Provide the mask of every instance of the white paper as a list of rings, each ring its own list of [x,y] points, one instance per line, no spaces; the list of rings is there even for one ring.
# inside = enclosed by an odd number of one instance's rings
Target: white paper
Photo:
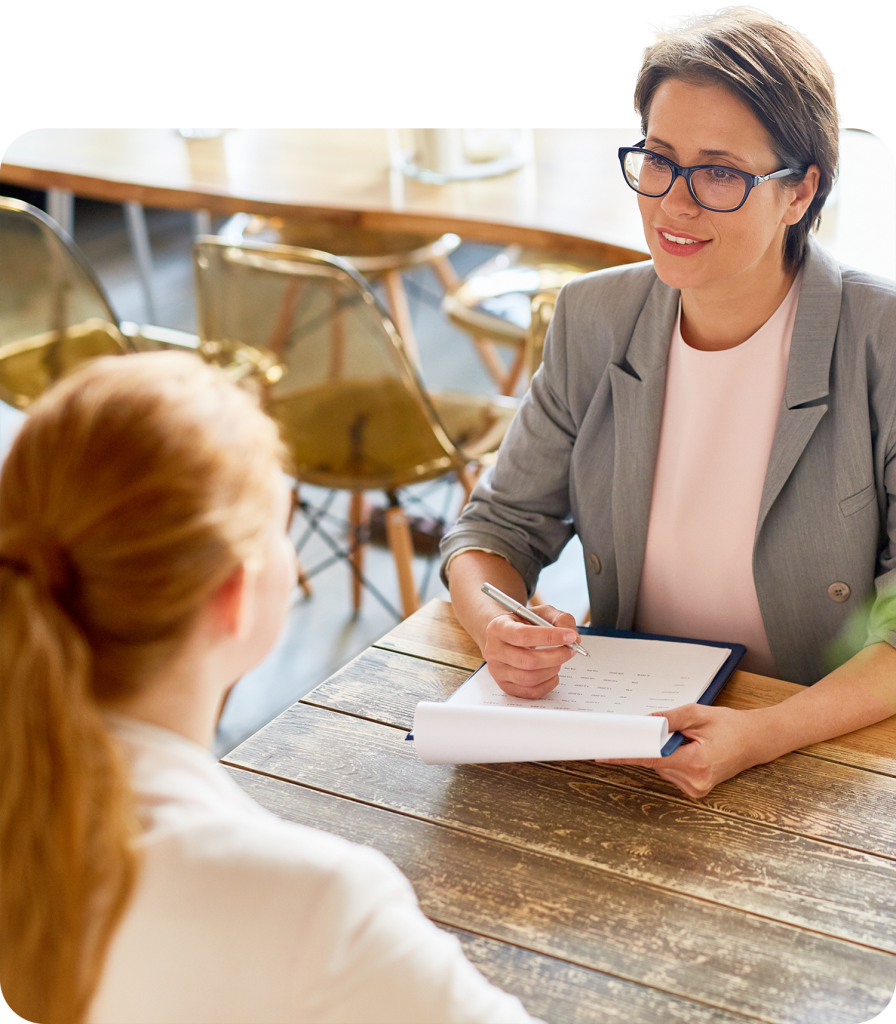
[[[668,736],[668,721],[664,718],[561,710],[549,712],[513,707],[505,708],[447,703],[419,702],[415,712],[413,736],[418,755],[426,764],[575,760],[621,757],[659,757]]]
[[[505,695],[484,665],[444,703],[420,702],[415,713],[413,733],[417,753],[425,763],[491,763],[496,762],[658,757],[668,737],[667,719],[651,714],[698,700],[730,653],[730,649],[665,641],[599,636],[581,636],[581,641],[591,657],[576,656],[561,668],[559,685],[549,695],[534,701]]]

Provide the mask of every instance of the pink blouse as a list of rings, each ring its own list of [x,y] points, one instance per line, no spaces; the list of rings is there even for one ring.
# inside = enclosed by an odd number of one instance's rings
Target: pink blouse
[[[785,384],[792,333],[802,276],[800,272],[779,308],[757,332],[737,347],[721,351],[698,351],[684,342],[680,330],[680,306],[670,346],[660,440],[653,487],[646,552],[636,613],[637,630],[703,639],[744,643],[748,651],[739,668],[771,676],[778,676],[765,632],[752,573],[754,537],[763,485]]]

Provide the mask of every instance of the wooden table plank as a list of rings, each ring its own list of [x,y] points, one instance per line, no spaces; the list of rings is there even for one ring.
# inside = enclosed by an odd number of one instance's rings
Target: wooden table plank
[[[760,765],[720,784],[698,802],[704,807],[726,814],[768,824],[784,830],[890,858],[896,858],[896,778],[793,753],[768,764]],[[600,764],[596,762],[563,762],[553,766],[592,779],[599,779],[618,786],[629,785],[640,790],[679,799],[686,799],[676,787],[648,769]]]
[[[704,1005],[553,958],[452,927],[440,926],[458,937],[468,958],[493,984],[519,997],[531,1014],[553,1024],[698,1024],[744,1024],[755,1019]]]
[[[472,671],[482,662],[478,647],[457,621],[450,603],[433,600],[408,619],[399,624],[375,644],[377,648],[408,654]],[[896,776],[896,715],[885,721],[825,742],[812,745],[803,749],[803,753]],[[737,671],[717,701],[719,705],[745,710],[755,709],[777,703],[803,689],[797,684]],[[451,650],[456,644],[457,654],[452,658]]]
[[[445,701],[469,675],[468,670],[370,647],[303,698],[302,702],[341,711],[409,730],[413,722],[414,710],[419,701]]]
[[[423,910],[434,920],[726,1010],[781,1024],[854,1024],[867,1020],[889,1003],[896,980],[896,956],[617,877],[579,862],[548,856],[236,768],[227,769],[249,795],[282,818],[329,831],[354,841],[375,845],[403,870],[417,890]]]
[[[896,856],[896,778],[795,752],[766,765],[757,766],[717,786],[699,802],[705,807],[749,820],[756,819],[812,838],[834,842],[884,856]],[[374,647],[359,656],[306,697],[303,702],[340,711],[407,730],[412,726],[414,708],[419,700],[445,700],[465,678],[466,670],[399,654]],[[556,767],[579,775],[686,801],[680,791],[651,770],[580,761],[555,763]]]
[[[458,621],[450,602],[432,599],[411,616],[399,623],[372,646],[462,668],[470,673],[480,666],[483,660],[479,647]]]
[[[771,828],[756,822],[717,814],[698,805],[620,788],[531,764],[470,766],[423,765],[400,730],[325,710],[295,705],[228,755],[227,763],[268,773],[290,781],[566,859],[580,861],[627,878],[896,953],[896,865],[892,861]]]

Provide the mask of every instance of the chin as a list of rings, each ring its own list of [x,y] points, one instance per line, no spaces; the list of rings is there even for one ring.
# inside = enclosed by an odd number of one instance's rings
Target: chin
[[[679,290],[693,287],[702,283],[705,275],[700,268],[685,266],[684,261],[660,251],[652,254],[656,274],[664,284]]]

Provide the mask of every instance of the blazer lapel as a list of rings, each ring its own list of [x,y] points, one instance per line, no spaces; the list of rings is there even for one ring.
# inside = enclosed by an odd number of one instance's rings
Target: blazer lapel
[[[613,407],[615,438],[612,515],[619,593],[617,628],[632,628],[645,553],[653,483],[664,400],[667,355],[678,307],[679,293],[656,279],[638,319],[622,365],[611,364],[609,370]]]
[[[839,266],[829,254],[810,238],[793,331],[784,397],[778,419],[762,493],[756,529],[757,538],[771,508],[828,408],[827,403],[820,401],[829,395],[830,367],[839,320],[842,286]]]

